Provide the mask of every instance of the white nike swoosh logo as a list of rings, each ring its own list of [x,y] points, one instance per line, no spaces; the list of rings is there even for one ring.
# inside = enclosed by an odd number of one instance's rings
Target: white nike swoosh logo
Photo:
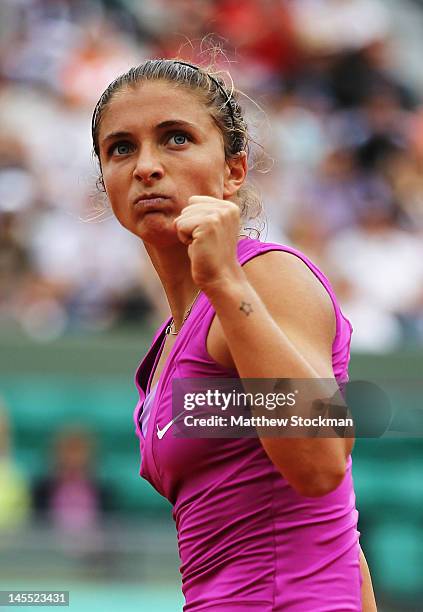
[[[161,429],[160,428],[158,424],[156,424],[157,429],[156,433],[159,440],[161,440],[165,434],[181,415],[185,414],[185,410],[181,412],[174,418]]]

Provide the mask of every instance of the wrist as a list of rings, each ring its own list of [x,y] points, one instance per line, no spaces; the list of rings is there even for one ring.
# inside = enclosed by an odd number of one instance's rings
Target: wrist
[[[209,282],[202,287],[201,288],[202,290],[212,302],[228,295],[233,296],[239,287],[240,291],[244,285],[249,282],[241,266],[239,264],[234,270],[222,272],[219,278]]]

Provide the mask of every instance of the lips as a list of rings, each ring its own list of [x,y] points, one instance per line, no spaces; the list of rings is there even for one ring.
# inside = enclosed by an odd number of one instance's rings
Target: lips
[[[165,200],[169,199],[167,195],[166,197],[164,194],[153,193],[151,194],[143,194],[137,197],[135,200],[134,204],[141,204],[146,205],[164,201]]]
[[[162,194],[144,194],[137,197],[134,202],[134,207],[146,213],[150,212],[159,211],[165,208],[168,201],[169,197]]]

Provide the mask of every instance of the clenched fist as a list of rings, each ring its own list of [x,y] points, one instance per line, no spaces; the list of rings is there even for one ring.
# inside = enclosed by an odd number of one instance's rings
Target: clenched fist
[[[191,272],[193,280],[197,286],[206,292],[208,287],[215,286],[219,281],[235,279],[239,276],[240,266],[237,260],[237,244],[240,226],[240,214],[239,207],[232,202],[207,196],[193,196],[188,199],[188,204],[175,221],[178,236],[181,241],[188,246],[188,252],[191,262]]]

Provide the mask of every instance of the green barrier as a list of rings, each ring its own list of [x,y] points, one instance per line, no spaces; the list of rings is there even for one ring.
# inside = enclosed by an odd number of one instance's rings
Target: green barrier
[[[382,514],[377,522],[371,525],[371,529],[367,540],[366,552],[372,571],[374,583],[383,586],[384,597],[396,602],[400,606],[400,602],[412,604],[418,601],[422,601],[423,591],[422,576],[423,558],[421,517],[412,519],[408,516],[398,515],[392,519],[385,519]]]

